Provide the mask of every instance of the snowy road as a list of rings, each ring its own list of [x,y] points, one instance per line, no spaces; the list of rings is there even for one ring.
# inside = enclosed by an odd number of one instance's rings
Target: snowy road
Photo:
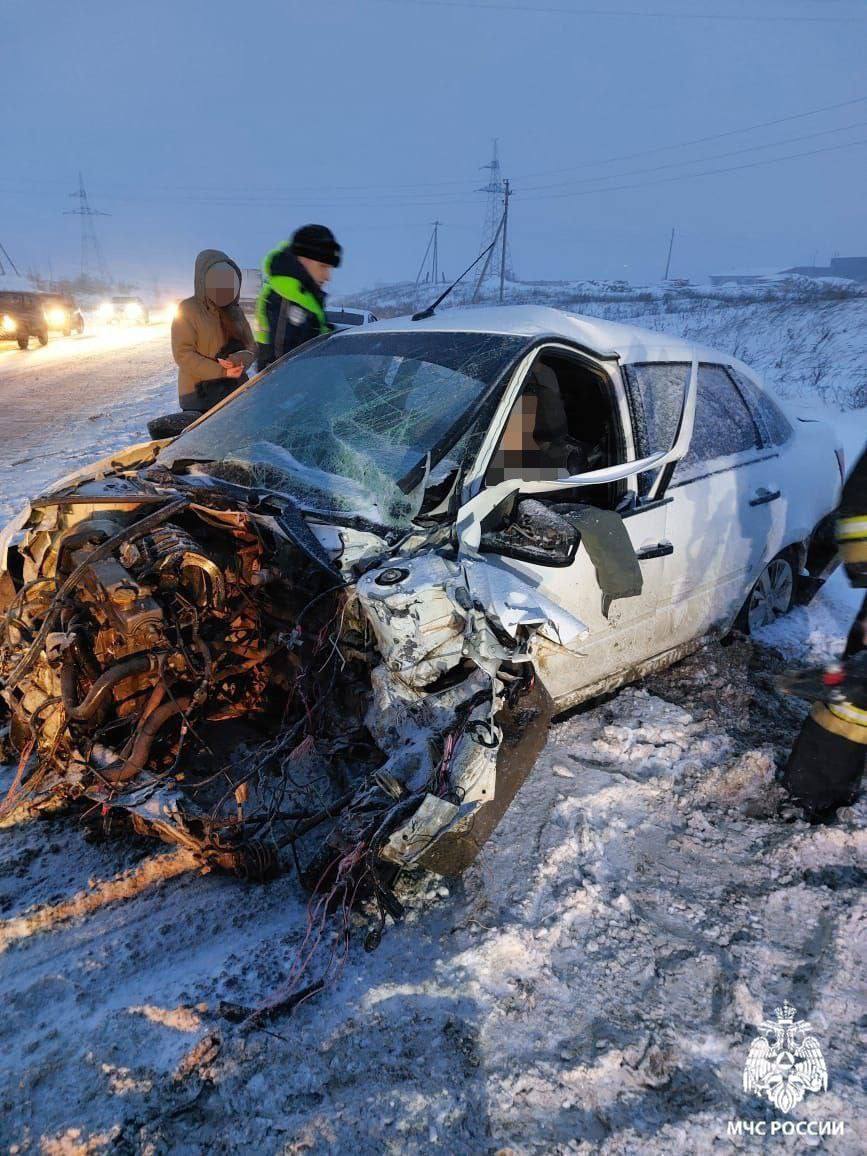
[[[55,478],[132,441],[147,440],[147,419],[177,408],[174,364],[171,355],[167,324],[145,327],[108,329],[66,338],[53,338],[45,348],[33,347],[25,352],[7,344],[0,346],[0,432],[2,439],[0,458],[0,520],[5,520],[23,500]]]

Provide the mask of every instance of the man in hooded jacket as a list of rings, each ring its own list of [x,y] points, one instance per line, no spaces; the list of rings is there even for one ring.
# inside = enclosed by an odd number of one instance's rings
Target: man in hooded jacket
[[[194,295],[181,302],[172,324],[171,336],[173,356],[178,366],[178,391],[181,410],[204,413],[246,381],[246,371],[252,363],[256,350],[251,328],[238,303],[241,285],[240,268],[222,251],[210,249],[199,253],[195,262]]]
[[[331,328],[326,319],[324,287],[330,279],[334,268],[340,266],[342,250],[331,231],[326,226],[312,224],[298,228],[291,239],[269,252],[263,263],[263,285],[257,303],[258,370],[263,370],[275,360],[315,337],[330,332]]]

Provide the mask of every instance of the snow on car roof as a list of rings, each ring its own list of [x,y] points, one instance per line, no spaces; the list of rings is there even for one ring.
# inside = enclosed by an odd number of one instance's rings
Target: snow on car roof
[[[673,335],[647,330],[639,327],[571,313],[545,306],[508,305],[497,307],[462,308],[444,311],[422,321],[414,321],[409,317],[399,317],[377,322],[365,328],[365,332],[473,332],[506,334],[519,336],[563,338],[575,343],[603,358],[619,358],[625,362],[638,362],[646,360],[690,360],[695,357],[729,365],[735,360],[729,355],[693,344]]]

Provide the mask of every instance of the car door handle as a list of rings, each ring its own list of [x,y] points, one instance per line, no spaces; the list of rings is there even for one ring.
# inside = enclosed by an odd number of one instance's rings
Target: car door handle
[[[640,561],[668,556],[674,554],[674,548],[671,542],[664,540],[655,544],[643,547],[637,551],[636,556]]]
[[[781,491],[777,490],[771,491],[761,488],[754,494],[749,503],[751,507],[755,507],[773,502],[781,497]]]

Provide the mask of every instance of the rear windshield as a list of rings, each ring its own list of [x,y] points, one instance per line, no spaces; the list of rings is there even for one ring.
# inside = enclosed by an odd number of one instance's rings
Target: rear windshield
[[[353,325],[362,325],[365,319],[363,314],[355,312],[337,311],[327,311],[326,315],[328,320],[334,324]]]

